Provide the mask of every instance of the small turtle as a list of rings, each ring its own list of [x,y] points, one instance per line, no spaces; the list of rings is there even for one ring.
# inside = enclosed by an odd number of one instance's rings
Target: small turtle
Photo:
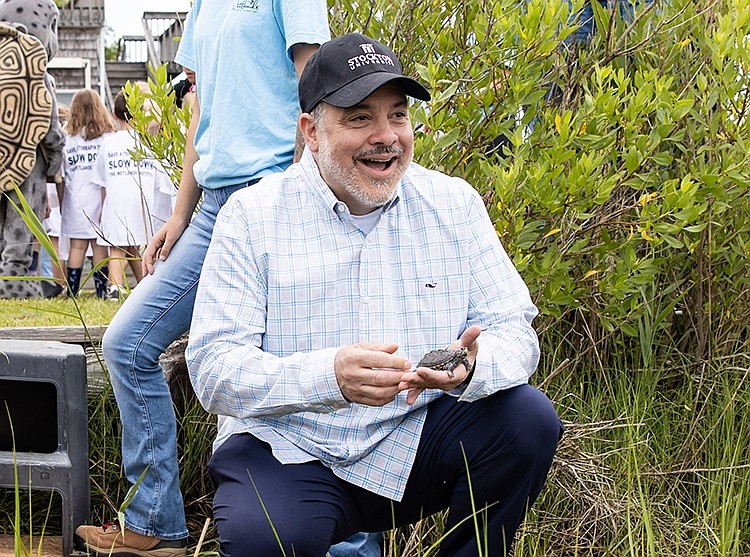
[[[462,363],[468,371],[471,367],[468,358],[468,351],[466,347],[455,350],[445,349],[438,349],[427,352],[421,359],[416,367],[426,367],[434,370],[443,371],[447,371],[449,377],[453,379],[455,368]]]

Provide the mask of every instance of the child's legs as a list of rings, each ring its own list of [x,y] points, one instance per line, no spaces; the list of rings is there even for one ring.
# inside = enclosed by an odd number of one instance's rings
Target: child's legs
[[[109,247],[97,244],[95,239],[89,240],[92,249],[93,259],[93,263],[95,266],[109,256]]]
[[[125,280],[125,271],[126,265],[129,265],[132,272],[135,278],[136,284],[143,278],[141,259],[138,246],[120,246],[116,247],[110,247],[110,256],[111,260],[109,266],[110,271],[109,276],[110,283],[120,286],[124,286]],[[136,285],[127,285],[131,287]]]
[[[87,248],[89,244],[90,240],[88,239],[70,238],[70,251],[68,259],[68,268],[82,268]]]
[[[88,239],[70,238],[70,253],[68,259],[68,266],[72,268],[77,268],[82,267],[88,247],[91,246],[93,257],[93,263],[95,265],[108,257],[109,247],[97,244],[95,239]]]
[[[110,260],[108,265],[109,269],[109,280],[111,284],[118,286],[122,286],[124,281],[124,270],[127,263],[126,259],[127,255],[125,248],[117,247],[110,247]]]
[[[137,284],[142,280],[143,276],[142,261],[139,246],[127,246],[128,258],[128,263],[135,278]]]

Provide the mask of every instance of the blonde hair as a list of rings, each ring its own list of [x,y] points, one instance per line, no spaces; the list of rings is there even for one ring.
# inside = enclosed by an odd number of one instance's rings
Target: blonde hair
[[[58,116],[60,123],[64,126],[68,120],[70,113],[70,109],[66,106],[58,103]]]
[[[114,131],[114,125],[101,97],[97,92],[91,89],[82,89],[75,94],[71,102],[69,118],[65,130],[71,136],[80,134],[87,141],[97,138],[107,132]]]

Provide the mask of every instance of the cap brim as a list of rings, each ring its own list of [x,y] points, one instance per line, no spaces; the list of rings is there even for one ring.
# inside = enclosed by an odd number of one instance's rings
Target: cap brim
[[[431,97],[427,89],[418,82],[402,75],[384,72],[378,72],[365,75],[324,97],[320,101],[342,108],[348,108],[357,105],[383,85],[393,82],[399,84],[406,95],[425,101],[429,101]]]

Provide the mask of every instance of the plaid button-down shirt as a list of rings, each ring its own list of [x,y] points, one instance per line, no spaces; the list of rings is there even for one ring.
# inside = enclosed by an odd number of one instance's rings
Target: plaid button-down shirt
[[[531,323],[537,312],[527,289],[501,245],[481,199],[466,182],[412,164],[372,230],[365,235],[323,181],[308,150],[300,163],[234,194],[220,212],[202,272],[193,318],[187,355],[194,388],[207,410],[220,416],[216,448],[233,433],[248,432],[269,444],[280,463],[298,463],[318,459],[344,480],[391,499],[401,499],[413,463],[429,402],[447,393],[428,389],[409,407],[404,392],[384,408],[348,403],[338,388],[333,360],[340,347],[358,342],[398,343],[399,353],[416,363],[425,352],[451,344],[470,324],[482,327],[475,371],[471,382],[456,397],[469,402],[528,381],[539,359],[538,341]]]

